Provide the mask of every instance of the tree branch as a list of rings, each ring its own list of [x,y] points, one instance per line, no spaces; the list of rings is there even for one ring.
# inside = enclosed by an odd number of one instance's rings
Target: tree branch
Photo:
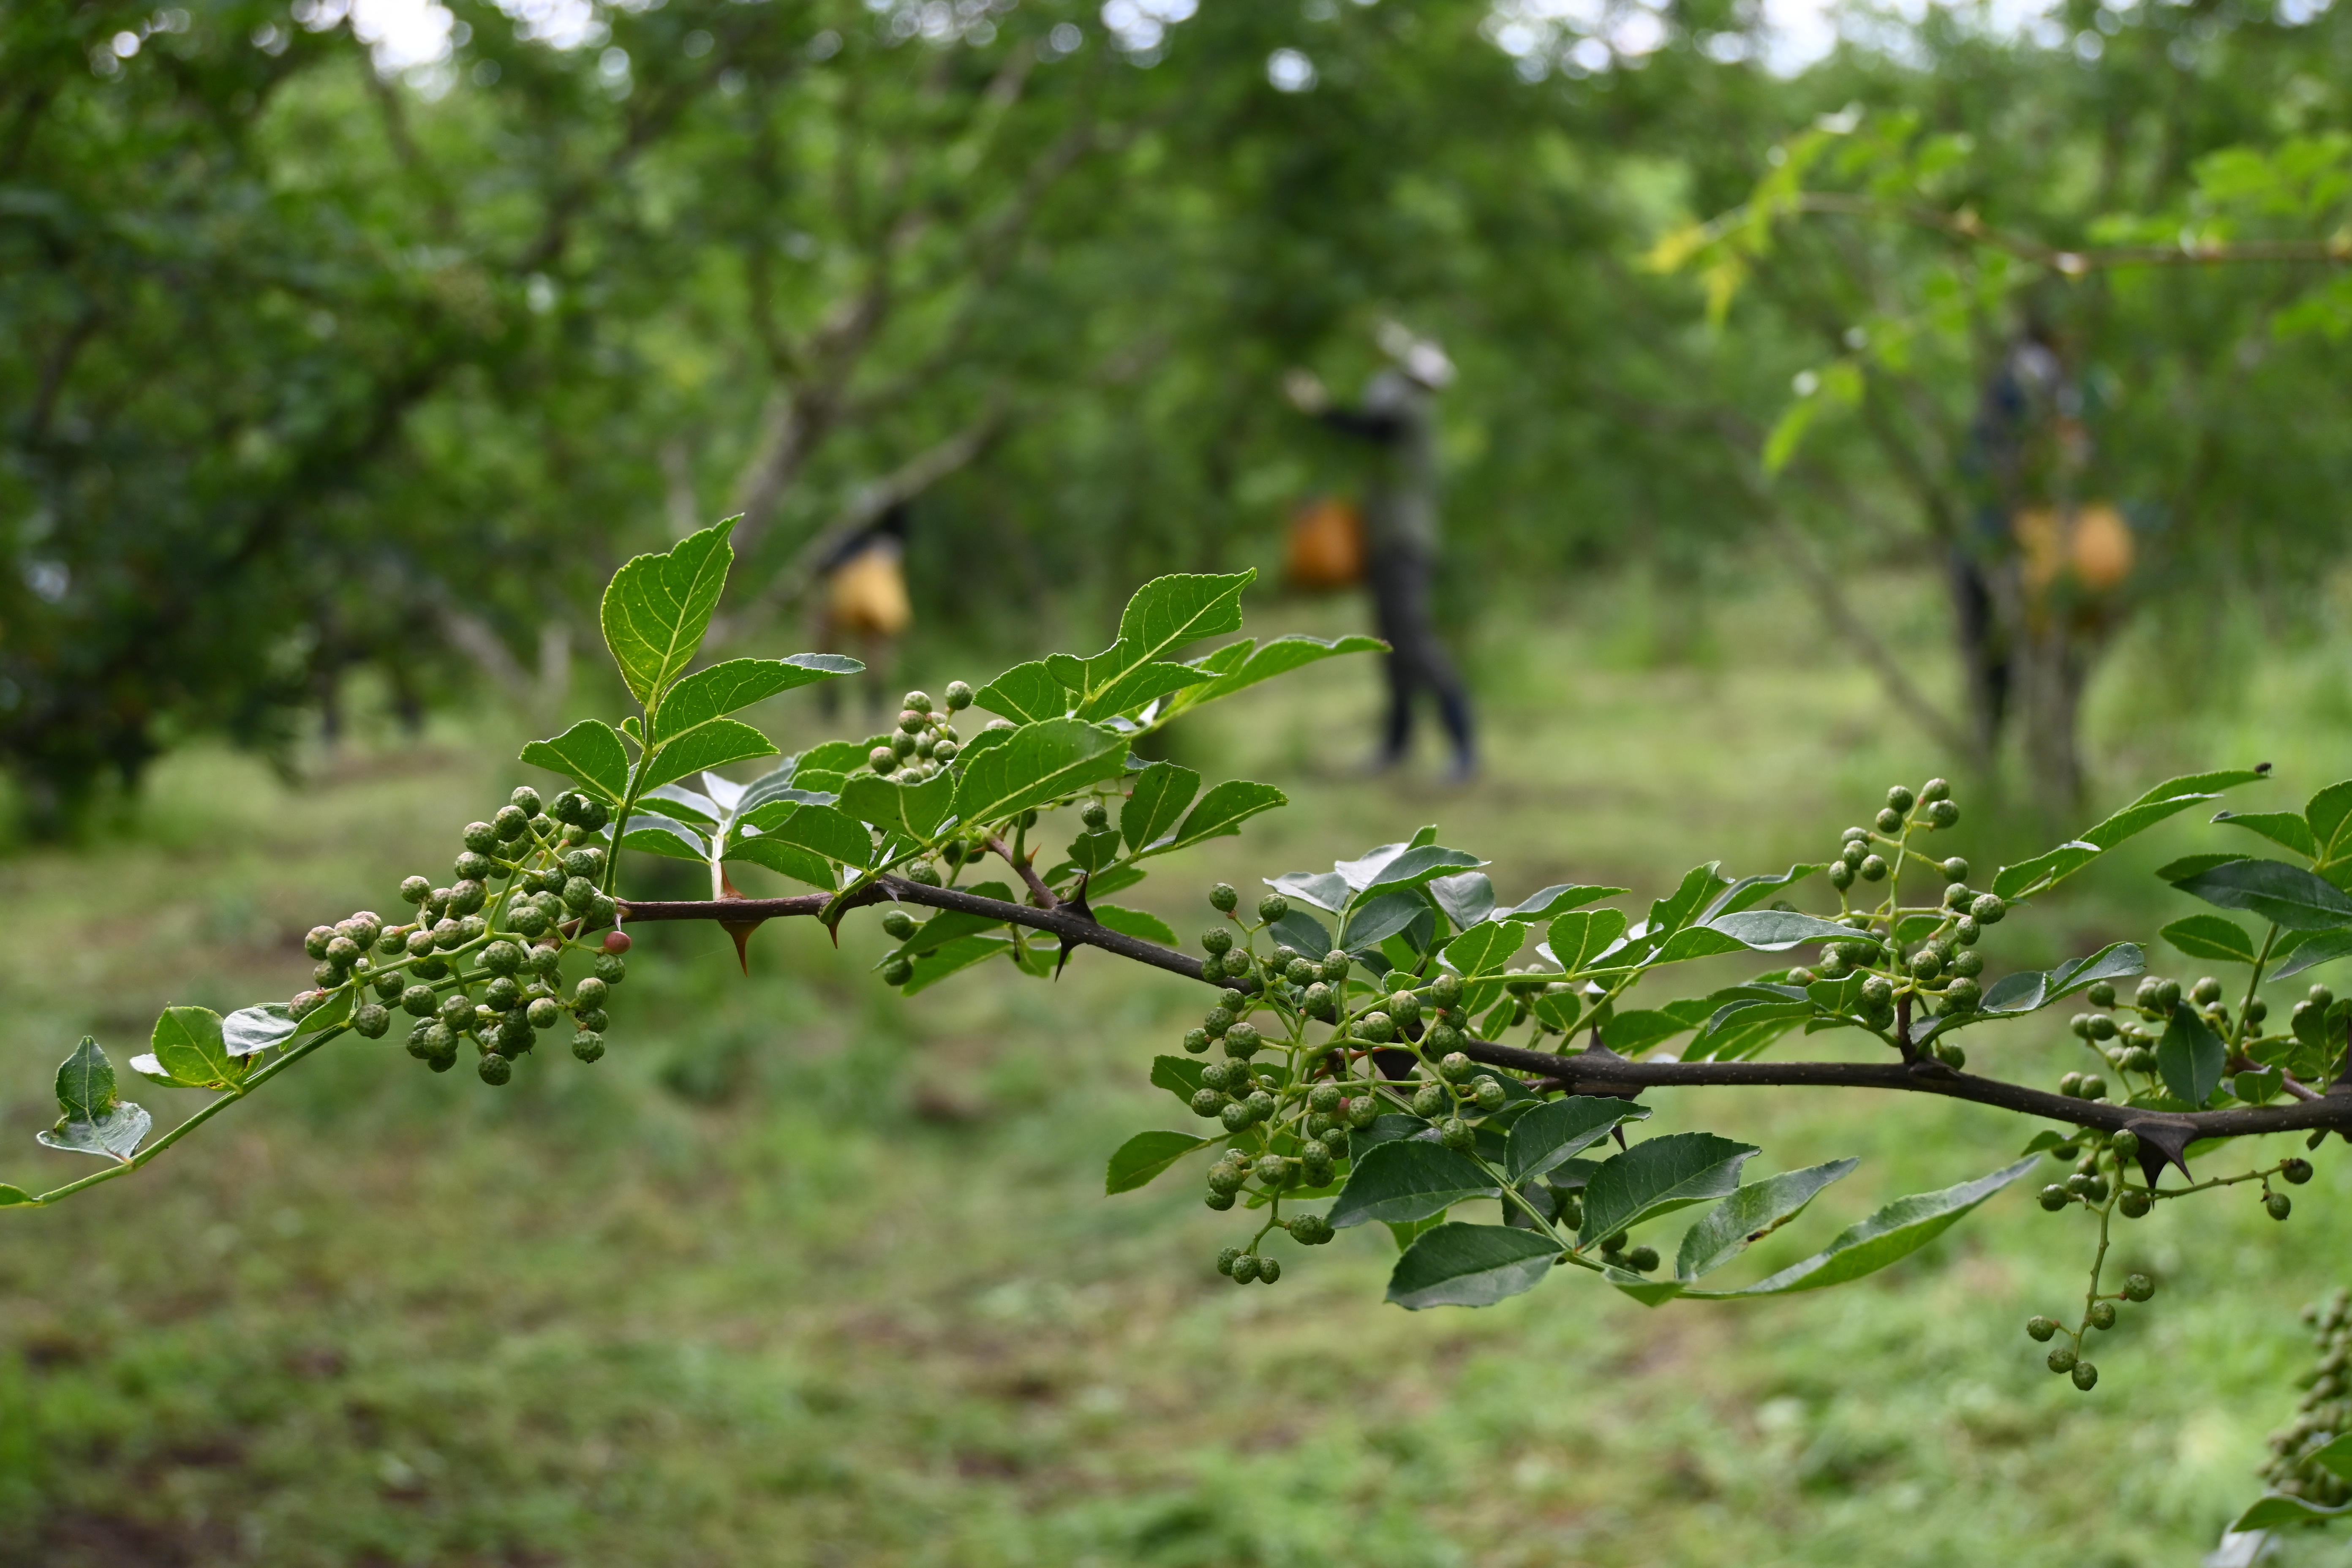
[[[1855,1088],[1935,1094],[2104,1131],[2152,1128],[2194,1139],[2322,1129],[2352,1130],[2352,1080],[2340,1082],[2317,1099],[2284,1104],[2186,1113],[2158,1112],[2105,1101],[2087,1101],[1955,1070],[1925,1056],[1914,1063],[1632,1060],[1597,1044],[1575,1055],[1546,1052],[1473,1038],[1461,1048],[1475,1061],[1549,1080],[1571,1093],[1623,1096],[1646,1089],[1722,1086]],[[1055,934],[1191,979],[1202,980],[1202,962],[1178,951],[1110,930],[1064,907],[1050,910],[887,877],[842,902],[846,909],[889,901],[971,913]],[[761,920],[816,915],[834,901],[828,894],[766,900],[621,901],[621,916],[631,921]]]

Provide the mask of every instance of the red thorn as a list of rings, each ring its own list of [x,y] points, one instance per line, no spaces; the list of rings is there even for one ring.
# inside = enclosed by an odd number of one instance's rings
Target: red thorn
[[[748,942],[762,922],[758,920],[745,922],[718,922],[735,942],[742,973],[748,978]],[[719,895],[721,900],[741,900],[744,896],[732,883],[723,865],[720,870],[720,885]]]

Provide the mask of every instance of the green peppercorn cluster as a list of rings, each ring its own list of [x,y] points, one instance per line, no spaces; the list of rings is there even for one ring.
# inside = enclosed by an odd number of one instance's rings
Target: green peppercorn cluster
[[[2314,1330],[2315,1362],[2303,1381],[2306,1385],[2294,1421],[2269,1437],[2272,1458],[2262,1473],[2271,1489],[2322,1507],[2339,1507],[2352,1500],[2352,1484],[2310,1458],[2336,1436],[2352,1430],[2352,1291],[2338,1289],[2325,1302],[2305,1306],[2302,1320]]]
[[[1958,824],[1960,815],[1948,782],[1937,777],[1915,791],[1906,785],[1892,785],[1872,826],[1845,828],[1827,873],[1842,901],[1841,921],[1856,931],[1853,940],[1828,943],[1817,965],[1790,971],[1789,983],[1810,986],[1822,982],[1853,987],[1854,994],[1843,1002],[1883,1031],[1891,1027],[1906,1001],[1916,1020],[1975,1012],[1982,999],[1983,956],[1973,951],[1985,929],[2004,918],[2008,906],[2000,897],[1969,886],[1969,865],[1962,857],[1930,857],[1920,839]],[[1928,869],[1945,882],[1936,906],[1903,906],[1898,888],[1906,870]],[[1937,1040],[1930,1048],[1955,1070],[1966,1065],[1963,1049],[1949,1040]],[[1855,907],[1855,884],[1887,886],[1884,899],[1869,909]]]
[[[625,978],[628,936],[613,929],[617,906],[603,888],[609,850],[597,840],[608,824],[607,808],[588,796],[567,791],[544,807],[537,791],[523,785],[489,821],[468,824],[447,887],[412,875],[400,885],[401,899],[416,910],[413,920],[389,924],[370,910],[310,931],[304,948],[317,961],[316,987],[293,997],[289,1011],[299,1020],[337,1002],[348,1002],[351,1027],[362,1037],[380,1038],[391,1029],[394,1007],[412,1017],[407,1051],[438,1073],[454,1066],[464,1041],[476,1044],[482,1080],[496,1086],[509,1081],[513,1062],[567,1016],[573,1024],[572,1054],[586,1062],[603,1056],[606,996]],[[561,968],[566,952],[593,948],[592,973],[578,979],[566,996]]]
[[[876,773],[918,784],[945,769],[959,753],[962,738],[948,716],[969,707],[974,700],[973,689],[959,679],[946,687],[943,703],[936,703],[927,692],[917,690],[907,693],[894,731],[870,750],[867,763]]]
[[[1458,1151],[1475,1148],[1481,1121],[1530,1094],[1524,1084],[1474,1062],[1465,981],[1450,970],[1427,977],[1391,968],[1379,957],[1336,949],[1318,956],[1280,942],[1260,946],[1290,910],[1283,894],[1267,894],[1246,918],[1236,889],[1220,883],[1210,891],[1209,905],[1224,919],[1201,935],[1208,977],[1226,984],[1215,1003],[1179,1043],[1190,1056],[1210,1056],[1190,1103],[1196,1115],[1217,1123],[1229,1143],[1206,1173],[1207,1205],[1222,1212],[1245,1204],[1266,1216],[1249,1244],[1219,1256],[1219,1272],[1244,1282],[1277,1279],[1280,1267],[1260,1248],[1274,1230],[1286,1228],[1300,1245],[1320,1245],[1333,1234],[1320,1215],[1289,1213],[1290,1205],[1333,1191],[1359,1142],[1383,1115],[1396,1119],[1393,1136],[1428,1135]],[[1517,973],[1501,978],[1506,994],[1540,994],[1551,977]]]

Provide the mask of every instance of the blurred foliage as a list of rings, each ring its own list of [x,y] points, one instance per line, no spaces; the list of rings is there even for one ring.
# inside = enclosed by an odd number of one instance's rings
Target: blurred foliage
[[[1208,7],[1118,45],[1092,8],[1059,0],[951,9],[817,0],[591,7],[584,33],[544,35],[554,12],[458,0],[450,57],[387,79],[332,3],[221,0],[169,8],[89,0],[0,15],[0,755],[36,820],[54,829],[181,739],[216,731],[278,755],[357,667],[380,669],[411,714],[484,677],[529,704],[553,705],[594,584],[632,550],[739,510],[747,566],[776,585],[727,637],[790,610],[812,542],[920,492],[910,566],[926,624],[1012,638],[1056,616],[1095,618],[1151,572],[1267,563],[1287,504],[1352,482],[1351,458],[1281,405],[1279,374],[1302,362],[1343,383],[1374,368],[1370,329],[1390,315],[1445,342],[1465,373],[1445,403],[1456,617],[1557,577],[1637,563],[1671,595],[1692,596],[1767,556],[1801,572],[1881,673],[1917,666],[1831,604],[1859,563],[1937,569],[1971,524],[1970,419],[2024,301],[2058,322],[2100,397],[2096,484],[2136,524],[2142,565],[2083,630],[2081,667],[2141,605],[2201,631],[2250,598],[2295,614],[2341,531],[2343,387],[2329,367],[2344,284],[2311,264],[2126,271],[2014,287],[2025,267],[1932,228],[1845,216],[1778,225],[1718,329],[1703,289],[1643,265],[1660,238],[1743,204],[1819,117],[1860,109],[1829,186],[1880,189],[2062,247],[2339,225],[2350,22],[2341,6],[2298,24],[2234,6],[2063,7],[2041,36],[1993,36],[1940,9],[1785,79],[1761,68],[1719,6],[1657,13],[1659,47],[1592,70],[1590,38],[1503,28],[1487,1]],[[1801,371],[1822,417],[1776,478],[1759,459]],[[1277,90],[1266,61],[1289,47],[1312,60],[1312,90]],[[1938,732],[1990,756],[2001,729],[1981,712]],[[262,659],[223,627],[271,627]]]

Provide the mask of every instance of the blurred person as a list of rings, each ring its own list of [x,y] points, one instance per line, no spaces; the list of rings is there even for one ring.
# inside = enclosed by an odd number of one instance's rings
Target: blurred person
[[[1430,592],[1439,548],[1438,478],[1434,397],[1454,380],[1454,368],[1441,348],[1394,322],[1383,322],[1376,338],[1391,363],[1370,380],[1358,407],[1337,407],[1318,378],[1306,369],[1293,369],[1285,378],[1285,391],[1295,406],[1335,430],[1370,445],[1375,455],[1362,508],[1364,574],[1371,592],[1377,634],[1391,646],[1386,663],[1390,702],[1373,768],[1383,772],[1404,759],[1409,750],[1416,696],[1424,689],[1433,697],[1454,753],[1450,776],[1457,782],[1472,777],[1476,766],[1470,707],[1461,679],[1431,624]]]
[[[904,552],[909,520],[909,507],[903,501],[893,504],[872,522],[844,538],[816,562],[817,604],[814,639],[818,652],[851,652],[866,663],[862,694],[870,714],[880,715],[891,689],[896,643],[911,623],[912,612],[904,576]],[[837,710],[837,682],[823,682],[818,685],[820,706],[829,718]]]

